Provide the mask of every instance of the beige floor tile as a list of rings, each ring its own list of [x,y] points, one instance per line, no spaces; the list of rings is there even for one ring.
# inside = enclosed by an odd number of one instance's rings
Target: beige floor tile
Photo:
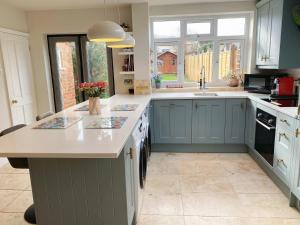
[[[28,174],[29,172],[29,170],[27,169],[16,169],[12,167],[11,167],[9,163],[6,164],[1,167],[0,168],[0,174],[12,174],[10,173],[17,174],[25,174],[23,173]]]
[[[180,174],[179,169],[180,167],[177,161],[167,160],[163,162],[158,161],[154,161],[152,158],[152,160],[149,164],[148,172],[148,176],[165,175],[178,175]]]
[[[247,216],[246,209],[242,207],[241,203],[237,195],[233,193],[183,193],[182,195],[184,215],[188,215],[211,216],[222,216],[239,217],[243,217]]]
[[[257,217],[278,218],[295,218],[300,219],[300,214],[295,208],[289,207],[287,198],[281,194],[239,194],[239,197],[243,206],[243,207],[247,208],[247,211],[250,217]]]
[[[23,191],[9,190],[0,190],[0,211],[1,211],[17,198],[22,192]]]
[[[199,176],[181,176],[180,179],[181,189],[182,193],[203,193],[212,192],[231,193],[235,192],[232,185],[231,184],[226,177],[222,177],[218,176],[217,177],[213,176],[207,176],[201,175]]]
[[[0,190],[24,190],[30,186],[30,178],[29,174],[0,174]]]
[[[144,197],[143,202],[142,211],[141,211],[143,215],[155,214],[156,215],[183,215],[182,201],[181,196],[180,194],[145,194]]]
[[[141,215],[137,225],[184,225],[184,217],[182,216],[168,216],[150,215]]]
[[[151,176],[147,178],[147,184],[145,188],[145,192],[148,193],[156,193],[175,194],[181,194],[179,176],[175,175],[157,175],[155,176]]]
[[[256,174],[250,172],[247,174],[236,174],[228,177],[228,179],[233,186],[236,192],[239,193],[281,193],[281,192],[277,186],[272,182],[270,178],[266,177],[268,176],[263,174],[262,175]]]
[[[2,211],[7,212],[18,213],[25,212],[26,210],[33,202],[32,192],[30,191],[23,191],[17,198],[5,207]]]
[[[0,224],[3,225],[27,225],[30,223],[28,223],[24,220],[24,216],[23,213],[0,213]]]
[[[283,225],[299,225],[300,224],[300,220],[298,219],[285,219]]]
[[[243,218],[233,217],[209,217],[191,216],[185,216],[185,225],[248,225],[247,223],[247,219]]]

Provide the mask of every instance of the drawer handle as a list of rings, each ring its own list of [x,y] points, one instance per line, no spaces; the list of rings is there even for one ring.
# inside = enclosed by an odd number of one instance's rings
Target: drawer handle
[[[133,150],[134,149],[130,148],[129,152],[126,154],[130,156],[130,159],[133,159]]]
[[[285,167],[287,168],[287,166],[283,159],[277,159],[277,165],[281,164]]]
[[[279,133],[279,140],[280,142],[282,136],[283,137],[288,140],[289,140],[288,136],[284,133]]]
[[[296,137],[297,139],[300,135],[300,131],[298,127],[296,130]]]
[[[288,121],[284,119],[280,119],[280,121],[283,123],[287,123],[285,124],[289,125]]]

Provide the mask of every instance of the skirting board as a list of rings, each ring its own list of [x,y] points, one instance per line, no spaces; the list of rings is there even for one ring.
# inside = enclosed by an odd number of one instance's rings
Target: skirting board
[[[256,162],[265,172],[272,180],[285,195],[289,198],[290,198],[290,190],[288,186],[282,181],[278,178],[278,177],[273,171],[271,166],[259,155],[256,151],[249,148],[248,150],[250,155]]]
[[[187,153],[247,153],[248,151],[246,145],[242,144],[152,144],[152,149],[150,149],[154,152],[168,152]]]

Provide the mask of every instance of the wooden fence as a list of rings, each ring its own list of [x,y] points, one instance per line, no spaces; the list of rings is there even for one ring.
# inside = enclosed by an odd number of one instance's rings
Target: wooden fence
[[[185,77],[186,81],[190,81],[199,82],[200,74],[202,66],[205,66],[206,82],[212,82],[213,54],[212,52],[206,52],[208,53],[204,53],[196,55],[189,55],[185,56]],[[240,70],[240,52],[241,51],[237,50],[225,51],[220,53],[219,58],[219,79],[223,79],[227,77],[228,73],[232,70],[232,71],[236,71]]]

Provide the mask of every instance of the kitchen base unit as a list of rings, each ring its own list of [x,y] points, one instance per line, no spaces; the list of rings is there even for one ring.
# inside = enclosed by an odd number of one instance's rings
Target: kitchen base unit
[[[101,224],[106,225],[112,224],[125,225],[131,225],[136,224],[135,219],[135,208],[133,168],[130,147],[126,147],[117,159],[73,159],[67,158],[55,159],[29,158],[30,170],[30,174],[37,220],[37,224],[42,225],[85,225],[89,224],[97,225]]]

